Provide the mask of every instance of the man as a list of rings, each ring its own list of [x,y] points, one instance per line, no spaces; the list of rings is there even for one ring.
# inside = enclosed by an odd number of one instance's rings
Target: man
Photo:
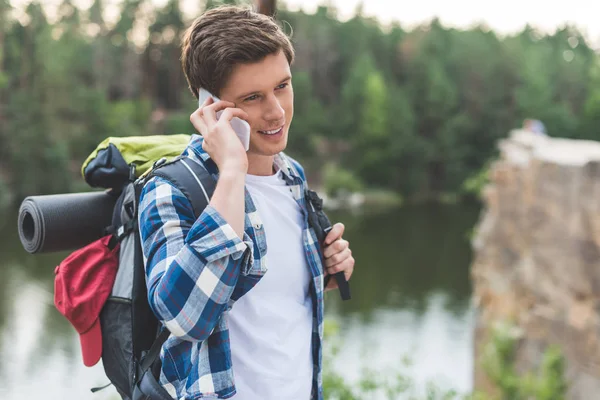
[[[342,271],[349,280],[355,264],[348,243],[343,239],[344,225],[337,223],[327,237],[322,253],[307,225],[304,195],[306,181],[302,166],[284,154],[293,113],[293,94],[290,66],[295,55],[290,41],[272,19],[247,9],[224,7],[208,11],[194,22],[185,35],[182,52],[182,64],[191,90],[198,99],[198,89],[203,88],[223,100],[215,102],[210,97],[189,119],[201,135],[194,135],[183,155],[203,164],[219,181],[208,206],[198,219],[194,218],[190,203],[182,193],[161,178],[155,177],[146,184],[141,196],[139,218],[146,268],[149,301],[154,312],[171,333],[162,350],[159,382],[170,396],[177,399],[232,398],[239,400],[322,400],[321,355],[323,327],[323,285],[325,275]],[[251,126],[249,151],[245,150],[229,123],[234,116],[246,120]],[[335,279],[331,279],[327,289],[337,288]],[[215,114],[224,111],[218,120]]]

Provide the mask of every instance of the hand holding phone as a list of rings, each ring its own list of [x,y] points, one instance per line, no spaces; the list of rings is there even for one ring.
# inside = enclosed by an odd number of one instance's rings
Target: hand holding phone
[[[250,125],[246,121],[241,119],[237,117],[231,119],[230,123],[234,131],[242,143],[246,152],[249,148],[250,134]],[[202,87],[199,91],[199,107],[201,107],[208,98],[212,97],[214,102],[220,101],[220,99],[204,89]],[[215,114],[218,121],[223,111],[220,111]]]

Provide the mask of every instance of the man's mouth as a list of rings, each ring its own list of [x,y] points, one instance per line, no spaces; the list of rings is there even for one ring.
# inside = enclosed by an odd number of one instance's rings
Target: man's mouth
[[[281,133],[282,129],[283,129],[283,125],[279,127],[279,128],[271,130],[259,130],[258,132],[265,135],[275,135]]]

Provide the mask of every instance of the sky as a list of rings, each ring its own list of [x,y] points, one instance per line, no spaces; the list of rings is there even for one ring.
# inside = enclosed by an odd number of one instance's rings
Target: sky
[[[365,15],[373,16],[385,24],[398,20],[404,28],[410,28],[428,21],[437,16],[445,26],[451,26],[459,28],[467,28],[481,22],[501,34],[509,34],[519,31],[528,23],[544,32],[552,32],[558,27],[568,24],[577,26],[594,45],[600,45],[600,0],[560,0],[556,1],[548,0],[451,0],[336,0],[326,0],[337,8],[340,20],[351,18],[358,4],[362,2]],[[318,4],[322,4],[324,0],[285,0],[290,9],[303,9],[308,12],[314,12]],[[198,13],[197,0],[182,0],[182,6],[191,13]],[[167,0],[152,0],[157,4],[164,4]]]
[[[479,0],[410,0],[326,0],[337,8],[340,19],[344,20],[352,17],[358,4],[363,2],[364,15],[373,16],[385,24],[398,20],[404,28],[410,28],[428,21],[437,16],[445,26],[465,28],[482,22],[500,34],[509,34],[519,31],[528,23],[544,32],[552,32],[558,27],[568,24],[577,26],[594,45],[600,46],[600,0],[522,0],[497,0],[493,1]],[[290,9],[296,10],[301,8],[308,12],[312,13],[323,0],[285,0]],[[200,0],[180,0],[183,10],[190,15],[198,14]],[[109,18],[118,16],[117,5],[121,0],[104,0],[110,6],[106,9]],[[60,4],[61,0],[40,0],[51,7]],[[75,0],[75,3],[85,8],[92,0]],[[11,4],[21,6],[31,0],[11,0]],[[169,0],[151,0],[158,6],[164,5]]]
[[[526,0],[483,1],[479,0],[421,0],[417,1],[389,0],[366,0],[363,4],[365,14],[375,16],[384,23],[397,20],[404,24],[411,26],[438,16],[446,24],[459,27],[467,27],[478,22],[484,22],[495,30],[504,33],[509,33],[519,30],[528,22],[545,30],[553,30],[558,26],[567,22],[571,22],[589,31],[592,36],[600,37],[600,26],[598,19],[600,15],[600,0],[572,0],[568,1]],[[333,4],[337,6],[341,14],[351,15],[360,0],[334,0]],[[320,2],[316,0],[287,0],[290,5],[309,8],[314,7]]]

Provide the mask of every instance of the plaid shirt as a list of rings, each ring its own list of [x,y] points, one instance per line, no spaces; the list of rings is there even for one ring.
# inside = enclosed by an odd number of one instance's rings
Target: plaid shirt
[[[265,230],[249,193],[245,190],[245,217],[244,236],[242,241],[215,208],[209,205],[197,220],[193,214],[191,205],[183,193],[161,178],[154,177],[145,185],[141,194],[139,210],[139,226],[146,270],[149,303],[155,314],[172,333],[161,350],[162,370],[158,381],[175,399],[188,400],[206,397],[229,398],[236,393],[233,376],[227,314],[236,301],[253,288],[267,271]],[[323,325],[323,267],[315,233],[308,225],[304,194],[307,183],[302,167],[294,160],[281,153],[275,157],[275,165],[282,170],[284,179],[290,188],[304,215],[304,228],[303,237],[305,253],[312,277],[310,288],[314,308],[312,342],[313,367],[312,400],[323,400],[321,376]],[[218,176],[216,165],[202,148],[202,136],[193,135],[183,154],[203,164],[217,180]]]

